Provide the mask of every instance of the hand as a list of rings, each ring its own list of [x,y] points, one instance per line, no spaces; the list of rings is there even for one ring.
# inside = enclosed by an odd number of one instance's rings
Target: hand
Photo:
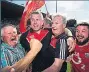
[[[69,47],[68,49],[70,53],[71,52],[74,51],[76,43],[75,42],[74,38],[70,37],[67,39],[67,43]]]
[[[10,72],[15,72],[15,69],[13,68],[11,68]]]
[[[2,67],[1,72],[15,72],[15,70],[16,69],[12,68],[12,66],[7,66],[3,68]]]
[[[72,55],[69,55],[66,60],[66,62],[70,62],[72,59]]]

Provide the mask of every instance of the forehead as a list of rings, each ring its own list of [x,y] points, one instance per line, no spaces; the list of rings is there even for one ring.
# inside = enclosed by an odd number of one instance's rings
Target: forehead
[[[88,30],[88,27],[86,26],[80,26],[82,25],[78,26],[75,28],[78,30]]]
[[[41,18],[40,14],[33,14],[32,13],[31,18]]]
[[[5,32],[10,31],[11,32],[12,31],[16,31],[16,28],[11,26],[8,26],[4,28],[4,30]]]
[[[54,17],[52,21],[54,22],[55,21],[62,21],[62,17],[61,16],[58,16]]]

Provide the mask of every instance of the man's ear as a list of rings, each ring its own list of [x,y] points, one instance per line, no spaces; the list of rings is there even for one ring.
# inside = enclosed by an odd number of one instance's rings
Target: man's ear
[[[40,21],[43,23],[41,23],[43,27],[44,23],[44,20]]]
[[[1,39],[3,42],[3,37],[1,35]]]
[[[66,28],[66,24],[63,24],[63,28]]]

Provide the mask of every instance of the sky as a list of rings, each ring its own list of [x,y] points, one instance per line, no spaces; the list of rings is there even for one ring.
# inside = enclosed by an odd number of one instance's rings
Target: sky
[[[85,21],[89,23],[89,1],[57,1],[57,14],[60,14],[66,17],[68,19],[66,20],[72,19],[76,19],[78,23]],[[45,4],[41,9],[41,13],[42,12],[46,13],[47,11],[48,9],[48,11],[51,15],[55,15],[56,13],[56,1],[47,1],[45,2],[46,6],[45,8]],[[25,6],[26,2],[27,1],[19,1],[13,0],[12,2],[17,4]],[[47,10],[46,8],[47,6]]]

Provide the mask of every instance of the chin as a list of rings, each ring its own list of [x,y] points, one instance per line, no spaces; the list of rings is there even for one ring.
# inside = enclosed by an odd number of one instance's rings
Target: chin
[[[78,42],[82,42],[81,43],[85,40],[78,40]]]
[[[89,42],[89,38],[84,39],[86,40],[78,40],[76,39],[77,44],[82,46],[83,45],[84,45]]]

